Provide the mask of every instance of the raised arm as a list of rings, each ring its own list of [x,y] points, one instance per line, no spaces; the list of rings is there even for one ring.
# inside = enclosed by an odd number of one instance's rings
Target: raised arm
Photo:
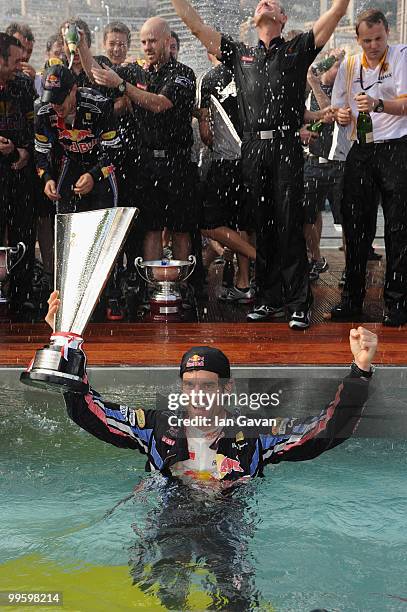
[[[156,420],[156,414],[154,410],[135,409],[105,401],[100,394],[89,387],[87,393],[83,395],[72,393],[65,393],[64,398],[69,417],[81,428],[101,440],[118,447],[137,449],[143,453],[147,454]],[[55,321],[55,316],[60,304],[58,291],[54,291],[48,300],[49,308],[45,319],[54,331]],[[84,382],[89,383],[85,373]]]
[[[371,375],[371,364],[377,348],[377,336],[364,328],[360,327],[350,331],[350,345],[354,360],[350,373],[339,386],[335,397],[329,405],[316,416],[310,416],[305,419],[293,419],[284,425],[284,431],[280,428],[278,434],[266,434],[260,435],[264,463],[277,463],[284,460],[293,461],[309,460],[338,445],[351,436],[359,422],[368,394],[368,381]]]
[[[220,60],[221,54],[221,34],[211,27],[204,23],[198,12],[197,12],[187,0],[172,0],[174,10],[191,31],[193,35],[197,37],[210,53],[217,56]]]
[[[320,17],[314,24],[313,29],[315,44],[316,48],[322,48],[327,43],[334,31],[340,20],[346,13],[349,2],[349,0],[333,0],[331,8],[322,15]]]

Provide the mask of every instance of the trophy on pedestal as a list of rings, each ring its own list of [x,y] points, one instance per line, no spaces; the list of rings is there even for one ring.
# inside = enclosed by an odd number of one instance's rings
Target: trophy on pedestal
[[[20,379],[24,384],[52,391],[85,393],[88,385],[82,381],[85,371],[85,356],[81,348],[83,341],[82,335],[105,285],[120,250],[124,242],[133,219],[138,213],[138,208],[118,207],[87,212],[57,215],[55,230],[55,287],[59,292],[61,303],[56,315],[55,328],[48,345],[36,352],[33,360],[26,371],[22,373]]]
[[[143,261],[141,257],[135,258],[135,264],[139,274],[147,283],[152,284],[155,288],[150,300],[150,317],[152,321],[171,322],[176,322],[182,320],[182,301],[179,284],[189,278],[195,268],[196,260],[195,256],[190,255],[187,261],[162,259],[162,260]]]
[[[23,242],[19,242],[16,247],[0,247],[0,321],[6,319],[8,314],[8,301],[2,292],[2,285],[13,268],[21,261],[24,256],[27,248]]]

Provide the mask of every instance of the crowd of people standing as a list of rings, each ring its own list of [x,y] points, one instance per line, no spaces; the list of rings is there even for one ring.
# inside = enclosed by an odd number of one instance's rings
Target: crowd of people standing
[[[185,309],[204,296],[205,268],[223,251],[231,276],[219,299],[231,303],[254,304],[246,319],[250,322],[278,320],[286,316],[291,330],[309,327],[313,300],[311,285],[329,266],[319,247],[325,203],[329,199],[335,224],[342,227],[346,261],[341,302],[331,306],[332,320],[350,320],[362,316],[367,260],[378,256],[372,249],[379,203],[383,208],[385,223],[386,268],[383,324],[396,327],[407,322],[407,191],[406,187],[407,139],[407,45],[388,45],[389,28],[385,15],[379,9],[367,9],[356,19],[356,37],[362,53],[347,57],[341,49],[330,50],[322,63],[317,58],[346,11],[348,0],[336,0],[308,32],[283,35],[287,17],[284,7],[276,0],[260,0],[253,17],[260,41],[254,48],[218,32],[205,23],[186,0],[172,0],[176,12],[207,49],[212,68],[197,79],[192,69],[177,61],[180,42],[165,20],[155,17],[146,21],[139,34],[144,60],[129,61],[130,30],[120,22],[111,22],[104,31],[104,55],[92,56],[90,30],[82,19],[65,20],[46,45],[47,61],[40,76],[29,63],[35,39],[28,25],[12,23],[0,37],[0,244],[24,242],[28,250],[22,262],[11,272],[8,291],[11,314],[19,320],[38,317],[52,286],[53,256],[53,225],[55,213],[70,213],[117,206],[136,206],[141,210],[120,256],[121,279],[117,271],[106,290],[106,318],[111,321],[133,316],[123,310],[123,293],[142,285],[133,265],[136,255],[150,261],[168,257],[185,261],[192,252],[199,262],[183,298]],[[71,53],[66,35],[73,27],[79,34],[75,53]],[[370,120],[370,131],[361,132],[360,117]],[[41,271],[34,256],[37,238],[41,253]],[[139,302],[149,301],[144,291],[138,291]],[[237,254],[236,271],[230,260]]]

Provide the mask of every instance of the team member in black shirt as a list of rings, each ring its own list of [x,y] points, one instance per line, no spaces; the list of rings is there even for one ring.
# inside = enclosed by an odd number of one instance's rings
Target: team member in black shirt
[[[322,46],[326,43],[340,19],[345,13],[349,0],[334,0],[332,7],[318,19],[310,32],[299,35],[286,43],[281,35],[288,17],[277,0],[261,0],[257,6],[254,17],[260,40],[257,47],[250,47],[226,37],[204,23],[198,14],[186,0],[172,0],[176,12],[204,45],[234,72],[237,88],[239,110],[243,127],[242,155],[244,172],[255,200],[258,260],[256,274],[259,291],[257,308],[248,316],[251,321],[267,320],[284,315],[284,306],[288,308],[291,328],[305,329],[309,324],[309,314],[312,297],[309,284],[307,256],[302,232],[303,158],[298,132],[302,124],[304,112],[304,94],[307,70]]]
[[[25,257],[10,273],[10,306],[12,313],[24,318],[31,313],[31,279],[34,255],[35,235],[35,225],[32,187],[33,183],[27,170],[32,152],[33,128],[33,100],[28,94],[27,83],[28,77],[22,77],[20,63],[23,53],[22,45],[15,37],[0,32],[0,245],[4,244],[6,231],[9,245],[15,247],[20,240],[28,248]]]
[[[212,160],[207,174],[203,192],[203,219],[201,228],[204,235],[237,252],[238,270],[235,284],[229,287],[219,298],[223,301],[245,303],[253,303],[254,291],[249,285],[249,257],[255,258],[255,250],[248,242],[247,230],[252,229],[245,205],[246,199],[242,179],[241,156],[241,140],[242,132],[236,98],[236,85],[231,71],[222,64],[214,56],[208,55],[214,66],[199,80],[197,100],[201,140],[210,147]],[[243,237],[234,230],[244,232]]]
[[[100,85],[117,88],[128,96],[133,104],[134,137],[139,143],[138,157],[133,162],[133,170],[129,174],[136,175],[135,203],[141,210],[139,226],[146,232],[144,243],[144,258],[154,260],[162,257],[161,232],[165,226],[173,233],[173,251],[175,259],[186,259],[190,252],[190,240],[189,233],[197,224],[194,202],[195,172],[191,164],[192,131],[191,122],[195,96],[195,75],[191,69],[170,57],[170,28],[162,18],[150,18],[142,27],[140,37],[148,65],[146,72],[135,64],[120,68],[116,71],[97,67],[93,71],[96,82]]]

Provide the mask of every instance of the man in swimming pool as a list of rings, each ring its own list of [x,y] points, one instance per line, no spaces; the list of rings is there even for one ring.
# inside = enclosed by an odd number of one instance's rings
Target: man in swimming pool
[[[182,410],[176,413],[170,408],[162,410],[134,409],[106,401],[90,387],[83,396],[66,392],[64,397],[70,418],[81,427],[99,439],[119,447],[138,450],[147,455],[146,471],[160,471],[165,477],[178,476],[227,482],[263,475],[264,465],[285,460],[292,461],[309,460],[336,446],[351,436],[360,419],[367,396],[368,382],[372,375],[372,361],[377,349],[377,336],[363,327],[350,330],[350,348],[354,358],[349,373],[340,384],[334,399],[319,414],[300,419],[277,419],[277,425],[268,427],[253,425],[245,427],[240,424],[236,415],[226,411],[221,397],[233,390],[229,360],[221,350],[207,346],[193,347],[183,355],[180,366],[181,394],[177,396]],[[59,303],[58,292],[52,292],[49,301],[49,309],[46,320],[52,328]]]

